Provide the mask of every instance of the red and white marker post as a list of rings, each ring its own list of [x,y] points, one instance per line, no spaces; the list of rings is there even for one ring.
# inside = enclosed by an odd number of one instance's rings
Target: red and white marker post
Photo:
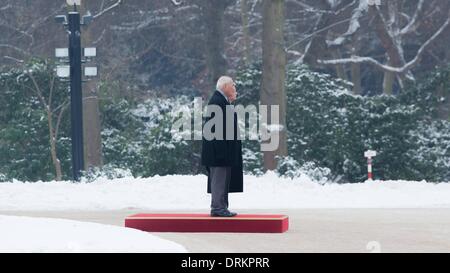
[[[368,180],[373,180],[372,171],[372,158],[376,156],[376,151],[370,150],[369,150],[365,152],[364,155],[367,159],[368,165]]]

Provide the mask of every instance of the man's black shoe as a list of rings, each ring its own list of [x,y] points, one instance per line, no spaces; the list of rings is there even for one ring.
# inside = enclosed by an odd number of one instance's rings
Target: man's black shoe
[[[214,217],[233,217],[237,215],[238,214],[234,212],[230,212],[229,210],[223,210],[219,211],[211,211],[211,216]]]

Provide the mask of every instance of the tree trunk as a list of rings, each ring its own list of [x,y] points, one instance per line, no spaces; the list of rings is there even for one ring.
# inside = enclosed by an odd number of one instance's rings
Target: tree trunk
[[[443,120],[450,121],[450,93],[447,85],[447,89],[444,83],[442,83],[437,87],[438,89],[438,93],[441,97],[445,98],[444,99],[443,103],[439,106],[438,112],[439,114],[439,118]],[[446,50],[445,52],[445,56],[444,60],[450,60],[450,50]],[[450,28],[447,28],[443,36],[447,37],[447,41],[448,41],[448,37],[450,37]],[[450,1],[446,1],[443,10],[449,10],[450,8]],[[450,82],[450,75],[447,80],[442,82]]]
[[[58,159],[57,152],[55,131],[53,125],[53,116],[51,110],[47,109],[47,114],[49,133],[50,143],[51,155],[52,161],[55,168],[56,175],[55,180],[57,181],[61,181],[62,179],[62,172],[60,160]]]
[[[247,66],[251,63],[250,42],[249,26],[248,9],[248,1],[246,0],[242,0],[240,1],[241,5],[241,11],[242,27],[244,51],[244,62]]]
[[[362,90],[361,69],[361,64],[357,63],[352,63],[351,66],[351,80],[353,84],[353,88],[352,91],[354,95],[360,95],[362,94]],[[360,38],[361,32],[359,28],[354,34],[352,38],[352,42],[351,51],[353,56],[357,55],[361,48],[361,42]]]
[[[345,70],[345,66],[342,64],[337,64],[335,67],[337,76],[342,79],[344,80],[348,80],[347,75]],[[342,55],[339,48],[338,48],[334,50],[333,49],[332,54],[333,58],[337,59],[341,59],[342,57]]]
[[[85,85],[83,91],[83,121],[84,129],[83,127],[84,147],[84,155],[85,169],[87,170],[92,167],[100,167],[103,165],[102,150],[101,127],[100,113],[99,106],[99,101],[97,91],[97,80],[93,80]]]
[[[202,5],[202,11],[203,21],[205,25],[206,55],[206,64],[209,76],[209,81],[211,86],[215,86],[215,83],[221,75],[225,75],[227,68],[227,62],[224,55],[224,32],[223,28],[224,14],[226,7],[232,3],[232,1],[226,0],[203,0]]]
[[[383,86],[383,93],[387,95],[392,95],[393,93],[393,87],[396,77],[395,73],[386,71],[385,73],[384,71]]]
[[[92,167],[101,167],[103,164],[102,150],[101,127],[98,92],[98,78],[92,78],[90,81],[84,84],[83,93],[83,127],[84,149],[84,153],[85,171]],[[84,47],[93,47],[92,42],[95,35],[94,29],[96,24],[95,20],[92,24],[82,29],[82,38]],[[86,10],[95,11],[99,3],[89,3],[89,1],[84,1],[81,9],[82,15]],[[95,66],[95,63],[91,64]]]
[[[401,39],[399,35],[398,36],[399,31],[399,15],[397,3],[391,0],[385,7],[387,13],[390,13],[389,22],[384,21],[388,19],[383,18],[381,13],[375,12],[375,27],[377,35],[380,40],[383,47],[386,51],[388,58],[388,65],[396,67],[401,67],[405,64],[405,60],[402,51]],[[383,90],[384,94],[391,95],[393,94],[393,87],[397,74],[390,72],[384,72]],[[404,74],[399,75],[399,80],[403,80],[406,78]],[[375,9],[373,6],[371,10]],[[396,34],[397,36],[391,36]]]
[[[447,89],[444,83],[441,83],[440,85],[436,87],[437,89],[437,94],[439,98],[442,98],[442,100],[438,107],[438,118],[442,120],[449,121],[450,119],[450,94]],[[447,80],[447,82],[450,82],[450,76]]]
[[[260,97],[261,105],[268,105],[268,115],[267,124],[272,124],[270,117],[271,110],[270,105],[279,105],[280,117],[279,123],[283,128],[280,132],[279,143],[278,148],[274,151],[265,151],[263,156],[264,164],[264,170],[274,170],[277,166],[276,155],[283,156],[287,155],[286,132],[286,105],[285,82],[285,77],[286,55],[284,47],[284,35],[283,31],[284,19],[284,0],[264,0],[263,5],[263,35],[262,40],[263,56],[262,80]]]
[[[360,64],[354,63],[352,63],[351,66],[351,75],[353,86],[353,90],[352,90],[354,95],[361,95],[362,91],[361,82],[361,68]]]

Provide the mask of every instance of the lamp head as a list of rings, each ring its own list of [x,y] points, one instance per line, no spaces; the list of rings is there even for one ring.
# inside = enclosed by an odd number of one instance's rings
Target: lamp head
[[[55,22],[65,24],[63,25],[67,25],[68,21],[67,23],[67,19],[66,15],[58,15],[54,17],[55,21]]]

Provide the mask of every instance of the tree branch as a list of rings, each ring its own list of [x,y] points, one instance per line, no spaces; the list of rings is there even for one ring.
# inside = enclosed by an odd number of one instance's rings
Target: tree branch
[[[12,49],[19,52],[23,55],[25,56],[29,56],[30,54],[30,53],[16,46],[8,44],[0,44],[0,48],[3,47]]]
[[[182,1],[180,0],[179,1],[175,0],[171,0],[172,3],[176,6],[178,6],[182,4]]]
[[[46,111],[48,112],[50,111],[50,107],[46,102],[45,98],[42,92],[40,87],[32,73],[33,72],[26,72],[26,73],[30,78],[32,81],[35,88],[36,89],[29,88],[33,90],[38,97]]]
[[[19,59],[9,56],[5,55],[5,56],[2,57],[6,59],[7,59],[20,63],[24,63],[24,60]]]
[[[122,0],[118,0],[118,1],[107,8],[101,11],[95,15],[94,14],[93,19],[96,19],[104,14],[117,7],[122,3]]]
[[[61,109],[59,113],[57,118],[57,122],[55,128],[55,139],[57,139],[59,131],[60,125],[62,118],[64,112],[67,107],[70,103],[66,101],[60,106],[61,108]]]
[[[419,0],[415,13],[413,17],[410,21],[400,32],[401,35],[404,35],[409,33],[415,30],[417,27],[418,20],[421,14],[422,14],[424,3],[425,0]]]
[[[444,31],[448,27],[450,23],[450,11],[447,18],[447,19],[443,25],[421,46],[416,55],[412,60],[401,67],[395,67],[383,64],[371,57],[365,57],[355,56],[350,58],[346,58],[333,60],[318,60],[319,63],[327,65],[332,65],[352,63],[368,63],[374,65],[379,68],[385,71],[397,73],[404,73],[408,71],[413,67],[418,64],[418,63],[427,49]]]
[[[292,44],[286,48],[286,50],[290,50],[291,49],[295,46],[300,44],[305,41],[315,36],[316,35],[328,30],[336,26],[349,21],[352,19],[344,19],[344,20],[334,23],[324,28],[316,30],[312,33],[308,35],[302,39]]]
[[[359,5],[354,9],[349,23],[348,30],[343,34],[332,41],[327,41],[327,45],[332,47],[333,46],[339,46],[345,43],[349,37],[351,37],[357,32],[360,27],[360,23],[359,22],[360,18],[364,15],[364,13],[368,11],[368,6],[367,2],[363,1],[360,1]]]

